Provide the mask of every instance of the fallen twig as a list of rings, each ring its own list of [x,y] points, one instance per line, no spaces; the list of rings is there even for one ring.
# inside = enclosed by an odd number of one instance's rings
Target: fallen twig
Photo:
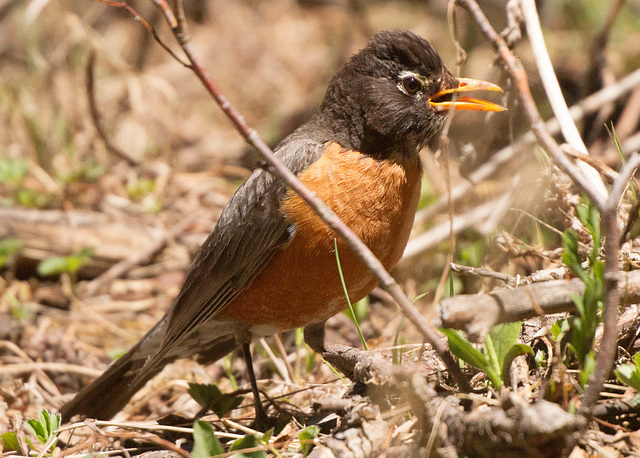
[[[15,208],[0,208],[0,238],[19,238],[23,246],[17,257],[32,261],[39,262],[52,256],[68,256],[85,247],[92,247],[94,251],[90,259],[78,270],[82,275],[90,277],[99,275],[134,252],[141,246],[147,246],[158,238],[157,230],[128,221],[115,222],[100,213],[52,210],[39,210]]]
[[[537,317],[540,309],[546,314],[574,312],[576,309],[572,298],[573,294],[584,295],[584,284],[578,279],[571,280],[555,280],[512,288],[504,288],[490,293],[474,295],[459,295],[443,299],[437,306],[435,323],[437,327],[458,329],[466,332],[471,340],[478,341],[488,332],[491,327],[497,324]],[[640,301],[640,271],[617,273],[617,289],[623,304],[632,304]]]

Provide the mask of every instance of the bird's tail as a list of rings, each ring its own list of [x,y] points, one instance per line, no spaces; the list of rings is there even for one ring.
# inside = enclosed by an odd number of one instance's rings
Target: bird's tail
[[[180,358],[186,358],[199,353],[199,362],[214,362],[234,350],[238,346],[234,337],[231,333],[223,333],[198,348],[193,345],[193,340],[184,339],[185,346],[178,346],[168,353],[159,361],[152,365],[145,364],[162,346],[161,338],[165,335],[163,327],[167,322],[163,319],[139,341],[131,350],[115,362],[98,378],[82,390],[69,402],[64,405],[60,410],[63,422],[67,422],[76,415],[103,420],[108,420],[121,410],[144,384],[162,370],[166,364]]]

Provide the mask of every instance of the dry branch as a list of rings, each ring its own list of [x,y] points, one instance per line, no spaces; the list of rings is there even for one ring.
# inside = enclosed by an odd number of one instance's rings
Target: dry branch
[[[575,306],[572,300],[572,294],[584,295],[584,284],[578,278],[570,281],[557,280],[539,284],[527,285],[513,289],[505,288],[487,294],[469,295],[460,295],[443,299],[437,306],[437,314],[436,325],[443,328],[450,328],[462,330],[467,333],[470,340],[477,342],[496,324],[532,318],[541,314],[549,314],[573,311]],[[640,275],[638,281],[640,285]]]
[[[18,256],[18,261],[36,263],[53,256],[65,256],[70,255],[85,247],[92,247],[94,252],[90,260],[80,268],[80,272],[83,276],[94,277],[104,272],[118,262],[144,247],[153,244],[161,235],[157,229],[146,227],[134,222],[113,222],[100,213],[48,210],[28,210],[16,208],[14,209],[0,209],[0,238],[17,238],[24,244]]]
[[[584,284],[578,278],[570,280],[558,280],[512,288],[504,288],[487,294],[469,295],[460,295],[443,299],[437,306],[437,318],[435,323],[438,327],[458,329],[466,332],[471,340],[479,341],[493,325],[531,318],[539,315],[576,311],[571,295],[577,294],[581,296],[584,294]],[[640,302],[640,271],[619,273],[617,284],[622,303],[629,304]]]

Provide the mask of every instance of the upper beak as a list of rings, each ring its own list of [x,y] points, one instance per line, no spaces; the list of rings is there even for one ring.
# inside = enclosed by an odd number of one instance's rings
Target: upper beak
[[[507,110],[504,107],[484,100],[463,96],[454,101],[449,98],[439,101],[437,100],[449,94],[456,94],[462,92],[478,90],[486,90],[504,92],[501,88],[493,83],[466,78],[457,78],[459,85],[457,88],[447,89],[442,90],[429,98],[429,105],[439,111],[448,111],[453,107],[457,110],[488,111],[492,111],[497,112]]]

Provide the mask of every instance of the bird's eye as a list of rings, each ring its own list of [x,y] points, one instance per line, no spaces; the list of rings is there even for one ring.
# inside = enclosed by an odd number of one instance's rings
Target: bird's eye
[[[413,95],[419,92],[422,88],[422,82],[414,76],[404,76],[401,81],[402,86],[409,95]]]

